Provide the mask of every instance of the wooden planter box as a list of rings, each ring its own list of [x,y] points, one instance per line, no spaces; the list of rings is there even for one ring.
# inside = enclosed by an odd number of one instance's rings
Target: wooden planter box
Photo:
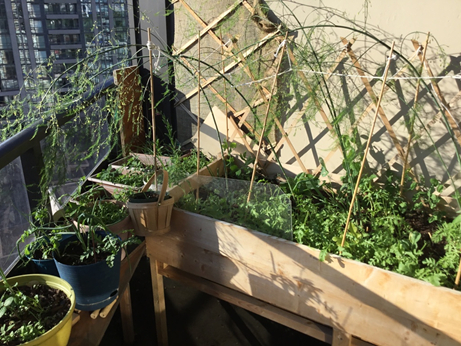
[[[131,154],[125,157],[115,161],[110,164],[109,166],[116,169],[124,167],[130,158],[134,156],[138,158],[140,162],[147,166],[151,166],[154,165],[154,156],[152,155],[136,153],[131,153]],[[167,165],[171,164],[171,158],[166,156],[158,156],[156,161],[160,164],[161,162],[163,165]]]
[[[113,182],[103,180],[96,178],[96,174],[92,176],[88,177],[88,181],[101,185],[102,187],[112,195],[120,191],[131,190],[134,192],[139,192],[142,188],[144,186],[135,187],[123,184],[111,183]],[[124,169],[123,168],[122,173],[123,174],[128,174],[130,170]],[[110,168],[114,170],[116,169],[114,168]]]
[[[448,346],[461,344],[461,292],[434,286],[425,282],[334,255],[329,255],[323,263],[319,259],[320,251],[309,247],[190,212],[174,209],[170,232],[164,235],[147,238],[147,250],[149,258],[157,263],[157,273],[195,286],[204,291],[334,345],[439,345]],[[197,187],[193,181],[185,182],[170,192],[176,197]]]
[[[141,154],[135,153],[131,153],[130,156],[120,159],[109,164],[109,169],[122,169],[122,174],[129,174],[132,170],[125,165],[131,155],[133,156],[137,156],[142,163],[147,166],[153,165],[154,161],[153,155]],[[139,192],[143,186],[133,187],[128,185],[122,184],[117,184],[107,181],[101,180],[97,178],[93,175],[88,178],[89,181],[99,184],[105,188],[111,195],[117,192],[117,190],[128,190],[130,189],[134,192]],[[157,162],[161,161],[163,165],[171,165],[171,158],[166,156],[157,156]],[[182,156],[182,158],[186,157],[190,155],[189,153]],[[172,188],[168,188],[167,192],[168,191]],[[202,173],[205,175],[207,173]]]

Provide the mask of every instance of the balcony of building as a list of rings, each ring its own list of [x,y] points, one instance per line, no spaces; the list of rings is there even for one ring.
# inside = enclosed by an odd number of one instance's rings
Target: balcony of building
[[[460,60],[456,53],[445,54],[430,32],[409,38],[378,20],[375,26],[348,17],[334,8],[278,2],[267,8],[258,1],[223,2],[222,8],[205,8],[199,0],[189,4],[181,0],[161,9],[165,15],[131,19],[139,30],[133,30],[134,44],[129,47],[88,45],[92,54],[79,62],[58,48],[79,39],[56,31],[56,59],[70,59],[50,70],[52,78],[25,102],[18,102],[1,124],[4,137],[0,143],[0,267],[14,274],[30,268],[20,268],[15,243],[27,227],[37,206],[44,204],[56,215],[76,189],[94,184],[87,179],[143,147],[155,148],[173,146],[182,149],[196,149],[209,159],[205,171],[193,170],[186,180],[189,186],[201,186],[200,175],[241,174],[246,167],[260,173],[270,182],[290,187],[290,207],[311,206],[312,210],[290,214],[288,227],[278,229],[291,235],[286,239],[263,232],[268,209],[259,212],[253,228],[175,207],[171,229],[164,234],[144,236],[146,256],[142,255],[130,282],[134,329],[126,332],[126,305],[111,316],[111,324],[102,322],[107,331],[100,345],[123,345],[123,337],[137,345],[313,345],[460,344],[458,310],[461,306],[459,288],[459,190],[461,133],[459,128]],[[437,243],[434,229],[410,229],[394,214],[366,216],[366,211],[390,204],[398,211],[419,205],[418,213],[452,230]],[[403,20],[397,10],[378,4],[372,15],[392,10],[396,19]],[[113,67],[114,55],[128,52],[130,57]],[[318,195],[294,200],[296,193],[314,192]],[[328,212],[335,202],[342,207],[340,212]],[[188,187],[181,182],[171,196]],[[230,203],[244,211],[247,203]],[[428,252],[427,246],[438,243],[436,251]],[[220,205],[217,201],[210,209],[215,212]],[[451,251],[450,262],[443,256]],[[370,263],[358,261],[370,257]]]

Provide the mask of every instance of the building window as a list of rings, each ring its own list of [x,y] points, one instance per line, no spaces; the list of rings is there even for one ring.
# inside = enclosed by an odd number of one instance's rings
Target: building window
[[[49,37],[50,44],[77,44],[81,43],[80,36],[79,34],[50,34]]]
[[[46,48],[45,41],[44,37],[42,36],[33,35],[32,37],[33,43],[34,48],[42,48],[42,49]]]
[[[44,5],[46,15],[47,14],[77,14],[77,8],[75,4],[68,4],[52,3],[48,3]]]
[[[0,64],[6,64],[4,65],[10,64],[14,64],[13,50],[0,50]]]
[[[41,12],[40,5],[36,4],[34,4],[28,3],[27,6],[29,14],[29,17],[34,18],[40,18],[41,16]]]
[[[14,90],[18,90],[19,89],[18,82],[19,81],[15,80],[11,79],[12,80],[2,80],[1,83],[1,89],[4,91]]]
[[[46,51],[36,51],[38,50],[34,51],[35,57],[36,62],[38,63],[42,63],[46,62],[47,58],[47,56]]]
[[[30,22],[31,32],[34,33],[43,33],[43,29],[42,22],[41,20],[35,20],[31,19]]]
[[[11,49],[11,39],[9,35],[0,35],[0,49]]]

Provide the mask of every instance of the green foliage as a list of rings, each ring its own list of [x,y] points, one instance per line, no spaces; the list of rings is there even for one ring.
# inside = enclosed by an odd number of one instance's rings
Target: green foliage
[[[364,176],[360,181],[356,204],[352,214],[345,244],[341,247],[342,236],[357,176],[343,178],[343,185],[320,180],[318,176],[302,173],[281,186],[288,193],[288,184],[291,184],[292,197],[294,202],[293,217],[293,233],[296,241],[321,250],[324,258],[326,253],[336,253],[348,258],[355,259],[372,265],[426,281],[439,286],[453,287],[457,267],[459,263],[459,250],[461,246],[461,216],[451,222],[447,221],[441,212],[434,209],[439,201],[440,183],[432,178],[430,187],[415,183],[407,184],[408,191],[413,193],[413,203],[408,202],[400,193],[398,176],[388,171],[383,182],[376,182],[376,175]],[[427,236],[436,229],[431,238]]]
[[[291,227],[291,203],[287,196],[270,184],[255,183],[253,187],[251,198],[247,201],[249,186],[247,181],[219,178],[205,178],[204,183],[199,190],[200,198],[196,200],[196,192],[194,191],[183,196],[176,204],[178,208],[202,214],[219,220],[226,221],[268,234],[291,240],[292,240]]]
[[[140,172],[134,169],[132,170],[127,170],[124,168],[119,168],[115,169],[110,167],[96,174],[96,178],[100,180],[110,182],[116,184],[121,184],[133,187],[142,187],[150,171]],[[128,165],[129,164],[137,161],[134,159],[129,161]],[[137,165],[135,163],[135,168]],[[144,168],[141,169],[144,170]]]
[[[0,322],[8,321],[8,323],[1,323],[0,328],[0,342],[2,345],[21,344],[32,340],[44,334],[47,330],[45,326],[48,324],[49,316],[48,310],[53,308],[44,304],[40,296],[36,294],[32,296],[24,293],[19,289],[17,284],[12,286],[8,282],[5,274],[0,267],[0,278],[3,280],[0,285],[3,291],[0,296]],[[36,285],[31,288],[34,290]]]
[[[93,203],[88,204],[81,201],[77,203],[69,202],[66,206],[66,214],[71,218],[77,220],[79,219],[81,215],[91,215],[91,217],[81,220],[81,223],[87,225],[94,225],[102,224],[107,226],[122,220],[128,216],[128,212],[125,206],[121,203],[119,204],[113,201],[98,200]]]
[[[75,233],[77,240],[72,242],[68,242],[64,248],[57,245],[58,250],[55,250],[56,257],[61,260],[65,258],[67,264],[77,264],[94,263],[98,262],[101,257],[105,258],[108,265],[112,268],[116,256],[122,249],[134,244],[139,244],[140,240],[136,237],[128,237],[128,239],[123,241],[116,235],[111,232],[107,227],[114,223],[123,220],[128,214],[125,205],[103,200],[97,200],[92,203],[84,203],[80,200],[79,203],[69,203],[66,208],[66,218],[71,222],[76,223]],[[59,243],[59,239],[52,238],[50,242]],[[67,252],[70,248],[74,249],[79,248],[77,251]],[[132,232],[132,230],[127,230],[123,232]],[[85,228],[85,233],[80,232]],[[97,232],[103,230],[103,234]]]

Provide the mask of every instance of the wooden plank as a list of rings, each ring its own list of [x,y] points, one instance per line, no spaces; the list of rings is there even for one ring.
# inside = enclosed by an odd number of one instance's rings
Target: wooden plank
[[[121,299],[119,304],[120,308],[122,324],[124,339],[125,343],[129,344],[134,343],[135,339],[134,326],[132,315],[131,292],[129,283],[127,287],[123,293],[120,298]]]
[[[92,319],[90,316],[91,312],[87,311],[83,311],[79,314],[81,319],[72,328],[71,335],[69,341],[68,346],[79,346],[83,345],[87,346],[95,346],[99,345],[121,299],[118,299],[117,303],[114,306],[109,313],[106,318],[100,318]],[[143,242],[124,259],[121,264],[120,276],[119,295],[123,295],[135,270],[137,267],[141,258],[145,253],[146,249],[145,242]],[[126,316],[125,323],[128,319],[132,319],[132,316]]]
[[[351,346],[352,344],[352,339],[351,335],[341,330],[337,329],[333,329],[333,331],[332,346]]]
[[[172,231],[156,238],[148,250],[157,260],[251,296],[298,315],[342,330],[365,341],[380,345],[396,345],[404,343],[410,345],[459,345],[461,341],[461,317],[458,312],[461,308],[461,293],[441,287],[435,287],[427,283],[330,254],[325,262],[320,262],[318,250],[199,215],[174,209],[172,220]]]
[[[152,256],[149,256],[151,273],[153,296],[154,307],[158,346],[168,346],[168,336],[165,303],[164,288],[163,277],[159,274],[158,270],[163,264],[154,259]],[[152,237],[148,236],[150,237],[146,237],[148,243]]]
[[[141,147],[145,142],[145,135],[141,99],[141,84],[139,80],[138,66],[132,66],[113,71],[114,83],[119,86],[118,91],[118,96],[120,100],[120,111],[122,115],[120,134],[122,152],[123,156],[128,155],[132,148]]]
[[[242,2],[242,0],[238,0],[235,2],[225,11],[210,23],[203,29],[200,32],[197,36],[190,40],[179,49],[178,49],[176,53],[178,54],[182,54],[183,52],[189,48],[198,41],[199,37],[201,38],[202,37],[206,34],[214,27],[218,24],[238,7]]]
[[[200,290],[217,298],[223,300],[288,327],[313,337],[324,342],[332,343],[332,329],[281,309],[274,307],[267,303],[210,281],[169,266],[159,271],[159,273],[169,278]]]

